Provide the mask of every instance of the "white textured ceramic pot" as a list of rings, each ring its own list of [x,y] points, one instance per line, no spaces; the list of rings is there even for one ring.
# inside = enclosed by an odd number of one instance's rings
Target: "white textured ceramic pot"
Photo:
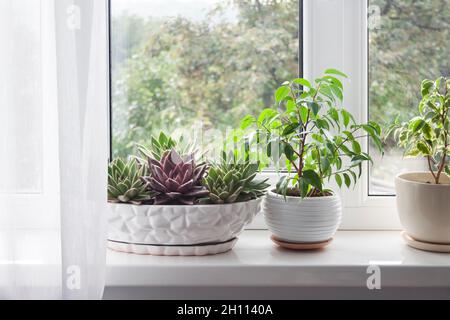
[[[441,184],[437,185],[429,182],[434,181],[430,173],[426,172],[412,172],[398,175],[396,179],[397,205],[400,220],[406,233],[414,239],[419,241],[440,244],[450,244],[450,179],[443,174],[441,177]]]
[[[239,235],[247,224],[251,222],[261,208],[261,198],[247,202],[221,205],[167,206],[115,204],[110,204],[111,210],[109,221],[109,247],[114,250],[140,254],[165,255],[204,255],[221,253],[232,249],[236,242]]]
[[[340,225],[342,213],[340,197],[335,195],[326,197],[309,198],[301,199],[297,197],[284,197],[273,192],[269,192],[264,202],[263,208],[265,219],[269,229],[278,240],[293,243],[316,243],[328,241],[334,236]]]

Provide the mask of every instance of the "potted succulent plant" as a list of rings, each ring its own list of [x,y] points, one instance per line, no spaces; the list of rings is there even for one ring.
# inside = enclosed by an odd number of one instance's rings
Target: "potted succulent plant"
[[[259,139],[267,142],[267,155],[276,162],[285,158],[287,174],[282,176],[275,189],[270,191],[266,197],[263,207],[267,224],[274,237],[274,241],[282,245],[303,244],[299,248],[314,248],[329,243],[339,226],[341,219],[341,201],[339,195],[324,186],[332,177],[339,187],[355,185],[361,174],[362,164],[367,161],[371,161],[371,157],[363,151],[358,139],[370,137],[382,152],[380,136],[381,130],[379,125],[373,122],[358,125],[350,113],[339,105],[343,99],[343,85],[339,77],[347,76],[336,69],[328,69],[324,76],[316,80],[314,85],[307,80],[302,78],[284,83],[275,93],[276,107],[263,110],[259,117],[247,116],[242,120],[241,127],[244,131],[256,126],[256,132],[251,133]],[[263,133],[265,138],[260,137]]]
[[[193,154],[181,154],[176,151],[177,143],[163,134],[158,139],[153,139],[150,149],[141,149],[142,156],[147,157],[146,161],[133,159],[126,162],[118,158],[109,165],[109,199],[112,208],[109,223],[109,247],[115,250],[141,254],[166,255],[199,255],[216,254],[230,250],[236,242],[238,236],[260,210],[261,198],[268,186],[265,181],[256,180],[258,165],[228,161],[225,156],[219,163],[197,163]]]
[[[429,165],[429,172],[414,172],[401,174],[396,177],[397,206],[400,219],[405,231],[408,242],[414,245],[414,241],[435,244],[440,244],[450,246],[450,168],[449,164],[450,146],[450,79],[441,77],[434,81],[424,80],[421,87],[422,100],[419,105],[418,115],[405,123],[401,123],[397,118],[387,132],[387,136],[394,135],[400,147],[405,148],[405,157],[424,157]]]

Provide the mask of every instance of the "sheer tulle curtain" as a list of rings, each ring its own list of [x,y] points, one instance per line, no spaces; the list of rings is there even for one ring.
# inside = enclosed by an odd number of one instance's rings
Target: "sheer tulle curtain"
[[[0,167],[2,171],[0,181],[0,299],[98,299],[102,297],[105,277],[106,203],[106,167],[108,158],[107,5],[106,0],[0,0]]]

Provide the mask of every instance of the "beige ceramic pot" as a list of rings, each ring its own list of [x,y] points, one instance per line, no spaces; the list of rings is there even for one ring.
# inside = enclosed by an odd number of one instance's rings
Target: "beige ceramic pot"
[[[438,185],[434,184],[432,175],[428,172],[413,172],[401,174],[396,177],[397,207],[400,219],[404,229],[409,236],[419,241],[440,244],[450,244],[450,178],[443,174],[441,180],[442,184]]]

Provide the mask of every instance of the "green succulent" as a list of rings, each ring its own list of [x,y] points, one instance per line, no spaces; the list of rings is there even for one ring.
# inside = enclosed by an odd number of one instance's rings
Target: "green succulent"
[[[138,158],[140,163],[146,163],[149,158],[159,161],[161,161],[164,154],[175,149],[181,156],[191,155],[196,153],[192,146],[196,144],[186,142],[183,137],[178,138],[180,139],[175,139],[165,134],[162,131],[158,137],[151,136],[150,142],[148,146],[141,145],[137,145],[138,150],[142,158]]]
[[[111,162],[108,169],[108,201],[115,203],[129,203],[138,205],[145,201],[150,199],[150,192],[147,190],[145,182],[141,178],[147,175],[147,170],[145,166],[140,166],[136,159],[132,159],[125,163],[122,159],[118,158]]]
[[[265,190],[270,186],[267,182],[267,180],[255,180],[259,168],[259,164],[253,164],[247,163],[243,164],[239,163],[228,163],[222,160],[222,164],[214,165],[209,169],[207,177],[203,181],[204,186],[209,190],[210,194],[208,199],[204,199],[200,202],[205,203],[222,204],[248,201],[254,199],[256,199],[265,195]]]

